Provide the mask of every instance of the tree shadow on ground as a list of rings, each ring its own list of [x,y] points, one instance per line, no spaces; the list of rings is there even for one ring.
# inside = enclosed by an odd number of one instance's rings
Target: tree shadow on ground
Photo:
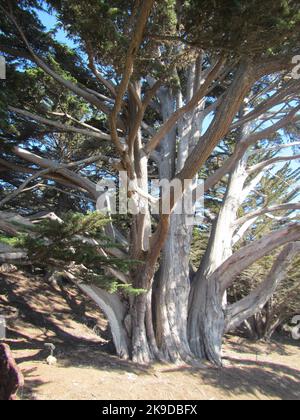
[[[77,367],[88,368],[105,371],[114,371],[122,373],[133,373],[137,375],[144,375],[151,374],[152,368],[147,366],[139,365],[132,362],[126,360],[122,360],[116,356],[110,355],[106,353],[102,352],[95,348],[88,347],[81,345],[75,349],[71,349],[62,359],[59,363],[64,367]]]
[[[75,285],[69,283],[59,282],[58,285],[60,295],[68,306],[73,316],[73,319],[80,323],[84,322],[85,325],[93,330],[97,335],[99,331],[102,339],[107,342],[106,351],[110,353],[114,353],[115,349],[113,344],[112,335],[109,324],[104,328],[100,324],[99,320],[99,316],[101,317],[101,321],[103,321],[104,316],[99,307],[91,301],[87,300],[89,298],[84,298],[80,301],[78,298],[81,292],[77,289]],[[56,294],[57,290],[55,287],[51,287]],[[92,317],[91,312],[97,315]],[[78,294],[77,296],[74,296],[74,291]]]
[[[190,372],[194,376],[200,376],[202,381],[207,385],[213,386],[227,392],[231,399],[239,399],[246,394],[254,399],[260,399],[264,398],[268,399],[295,400],[300,400],[300,371],[280,364],[275,363],[261,362],[261,363],[246,359],[234,358],[229,357],[225,359],[235,365],[219,369],[209,368],[209,369],[198,371],[188,368],[183,370]],[[175,369],[167,372],[174,372],[179,370]]]
[[[261,340],[251,340],[244,338],[240,337],[234,341],[229,339],[227,342],[229,348],[231,348],[237,353],[243,354],[247,353],[256,355],[257,356],[267,354],[271,352],[275,352],[282,356],[290,356],[293,352],[293,347],[299,348],[300,342],[281,335],[276,335],[273,339],[269,341]]]
[[[106,371],[114,371],[138,374],[147,374],[148,369],[120,359],[114,356],[115,350],[112,342],[98,341],[90,340],[82,336],[75,330],[73,335],[71,330],[65,331],[62,326],[70,320],[75,321],[78,325],[85,326],[86,319],[92,322],[97,321],[97,317],[86,316],[81,298],[77,299],[72,296],[73,291],[62,287],[60,292],[49,285],[37,281],[29,288],[20,287],[17,276],[1,276],[0,293],[0,306],[12,306],[18,310],[18,317],[17,321],[8,322],[6,342],[15,353],[15,359],[18,365],[37,362],[45,363],[46,359],[49,355],[49,351],[45,348],[44,343],[52,343],[57,347],[54,354],[58,361],[58,365],[64,368],[73,367],[83,367]],[[44,382],[27,373],[25,368],[25,386],[23,393],[26,399],[34,399],[34,395]],[[52,304],[56,304],[58,299],[60,307],[59,312],[53,313]],[[95,310],[97,314],[97,308],[89,307],[91,303],[87,302],[88,313]],[[105,338],[109,338],[109,332],[105,332]],[[85,323],[81,320],[83,316]],[[37,302],[41,295],[41,300]],[[102,323],[101,315],[98,311]],[[101,340],[103,336],[101,330]]]
[[[18,278],[12,279],[1,277],[0,294],[0,304],[16,307],[19,312],[18,325],[10,324],[7,331],[8,343],[16,353],[16,360],[19,365],[28,362],[40,362],[44,363],[49,353],[44,347],[45,342],[53,342],[56,346],[55,355],[58,359],[58,366],[63,368],[80,367],[94,369],[101,371],[113,371],[123,373],[133,373],[137,375],[153,375],[154,369],[127,362],[107,353],[107,346],[80,336],[72,334],[73,330],[65,331],[62,327],[72,316],[74,308],[78,310],[75,319],[79,321],[84,307],[65,294],[56,294],[40,282],[29,288],[20,288]],[[228,348],[236,354],[236,358],[229,353],[227,360],[233,365],[221,370],[209,368],[201,370],[187,367],[164,371],[166,373],[174,371],[185,371],[198,378],[200,383],[216,387],[224,391],[232,398],[238,398],[246,394],[258,398],[264,398],[289,400],[293,399],[300,400],[300,371],[277,363],[259,363],[249,359],[249,354],[255,354],[256,348],[259,354],[265,353],[266,346],[259,347],[243,340],[239,342],[230,341]],[[35,394],[44,382],[35,374],[35,370],[27,370],[25,365],[25,373],[26,384],[23,393],[25,399],[35,399]],[[59,299],[60,311],[53,317],[50,304],[51,298],[53,302]],[[40,305],[32,304],[40,294],[44,299]],[[282,346],[282,354],[288,355],[287,351],[280,342],[276,351]],[[288,343],[297,346],[299,343]],[[35,334],[30,335],[33,329]]]
[[[65,306],[60,308],[59,311],[54,311],[53,306],[57,297],[63,302],[66,296],[60,296],[56,290],[56,295],[37,281],[31,290],[26,289],[26,291],[20,289],[16,281],[11,281],[9,277],[1,276],[0,301],[0,306],[10,305],[18,310],[18,319],[17,324],[22,325],[22,323],[41,331],[39,338],[41,343],[47,342],[48,339],[58,343],[67,343],[71,345],[87,344],[95,345],[95,340],[86,338],[79,335],[74,334],[61,327],[64,322],[67,324],[69,320],[74,320],[83,326],[87,326],[80,320],[78,312],[73,314],[74,303],[66,302]],[[20,328],[14,328],[15,321],[11,322],[8,321],[8,333],[22,338],[22,333],[20,333]],[[46,304],[41,302],[38,308],[29,303],[34,299],[36,300],[40,295],[46,300]],[[105,342],[101,348],[111,352],[115,351],[110,344],[105,347]],[[33,341],[31,337],[27,337],[27,341],[29,345]],[[70,309],[68,309],[67,303],[69,303]],[[60,323],[55,321],[62,321]]]
[[[6,289],[7,296],[10,302],[14,304],[14,306],[18,308],[20,317],[22,321],[44,331],[44,337],[46,341],[50,332],[54,334],[57,339],[75,344],[85,342],[94,344],[93,340],[88,340],[82,337],[78,337],[69,333],[65,331],[61,328],[50,318],[51,312],[49,313],[49,317],[43,312],[39,311],[35,309],[20,295],[15,293],[13,287],[7,288]]]
[[[20,400],[35,400],[37,399],[36,395],[36,391],[43,385],[47,385],[47,382],[41,380],[39,376],[37,376],[37,368],[31,368],[33,369],[28,369],[22,372],[24,376],[25,379],[25,383],[23,388],[19,389],[17,395]]]

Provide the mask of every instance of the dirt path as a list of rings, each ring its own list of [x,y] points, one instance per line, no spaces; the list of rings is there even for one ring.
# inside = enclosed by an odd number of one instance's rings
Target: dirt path
[[[291,342],[268,344],[254,344],[236,337],[228,338],[224,347],[225,369],[219,370],[208,367],[202,370],[175,366],[159,365],[146,369],[129,363],[121,362],[113,356],[107,353],[109,336],[106,322],[101,315],[96,317],[96,309],[86,301],[77,297],[76,290],[68,286],[64,290],[48,285],[36,279],[32,285],[32,279],[17,273],[0,277],[0,308],[8,305],[18,308],[18,319],[9,324],[7,342],[13,350],[14,355],[25,377],[26,386],[19,394],[20,399],[53,400],[75,400],[160,399],[165,400],[184,399],[207,400],[271,399],[300,400],[300,342]],[[48,354],[44,347],[45,342],[53,342],[56,346],[57,366],[48,366],[45,362]]]

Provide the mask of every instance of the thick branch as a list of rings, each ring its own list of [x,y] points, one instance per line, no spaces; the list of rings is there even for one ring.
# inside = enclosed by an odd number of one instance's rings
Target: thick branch
[[[205,134],[200,140],[188,158],[182,171],[178,174],[178,178],[183,181],[189,179],[193,179],[199,170],[209,157],[219,142],[227,133],[234,118],[238,112],[242,104],[254,81],[251,70],[248,64],[241,64],[237,72],[236,76],[216,114],[214,119],[211,125]]]
[[[243,237],[250,227],[254,224],[257,219],[257,217],[250,219],[243,224],[241,226],[237,232],[234,235],[232,239],[232,244],[231,242],[232,247],[236,245]]]
[[[230,306],[229,307],[226,312],[226,331],[230,331],[233,330],[259,311],[261,311],[273,295],[280,284],[286,277],[287,271],[291,262],[300,249],[300,242],[296,243],[291,243],[285,247],[276,260],[269,274],[263,283],[256,288],[252,293],[240,301]]]
[[[95,184],[87,179],[67,169],[57,169],[58,163],[47,159],[41,158],[41,157],[23,149],[18,147],[14,147],[13,152],[19,157],[27,161],[35,164],[43,168],[48,169],[53,169],[69,181],[74,184],[82,188],[91,194],[92,197],[97,199],[98,195]]]
[[[294,223],[283,229],[273,232],[259,240],[253,242],[247,246],[234,253],[233,256],[226,260],[212,275],[212,279],[221,283],[221,293],[225,292],[227,288],[231,286],[237,276],[252,264],[266,255],[270,254],[274,250],[290,242],[295,242],[300,240],[300,224]]]
[[[85,166],[93,163],[96,162],[102,158],[102,155],[98,155],[91,158],[88,158],[77,162],[73,162],[68,164],[59,164],[50,168],[46,169],[45,169],[34,174],[30,177],[23,183],[22,183],[20,187],[12,193],[3,199],[0,203],[0,207],[1,207],[5,204],[13,199],[23,192],[28,191],[24,189],[34,180],[40,177],[43,177],[48,174],[52,172],[58,172],[62,169],[66,169],[75,167],[79,167],[83,165]]]
[[[6,170],[12,171],[17,173],[30,174],[34,174],[38,172],[32,168],[14,164],[11,162],[0,159],[0,163],[6,172],[8,171]],[[50,179],[55,181],[69,188],[76,189],[82,191],[84,190],[81,188],[76,184],[72,183],[62,176],[57,174],[51,174],[42,176],[46,179]]]
[[[75,277],[68,272],[68,275],[78,287],[78,288],[92,299],[100,308],[106,315],[110,325],[114,343],[118,356],[124,359],[129,359],[128,339],[123,323],[125,315],[125,308],[120,299],[116,294],[110,294],[103,290],[98,287],[77,282]]]

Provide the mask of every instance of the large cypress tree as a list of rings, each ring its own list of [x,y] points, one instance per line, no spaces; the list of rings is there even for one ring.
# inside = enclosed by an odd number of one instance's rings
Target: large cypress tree
[[[288,244],[280,257],[286,261],[294,255],[296,247],[289,245],[300,238],[299,224],[287,222],[273,226],[271,232],[255,241],[249,236],[246,246],[234,248],[232,242],[236,230],[235,223],[240,224],[240,211],[249,212],[245,202],[254,187],[260,183],[264,169],[283,159],[279,151],[270,159],[264,154],[255,164],[248,156],[263,140],[265,145],[276,142],[276,133],[286,142],[281,130],[296,123],[299,118],[299,80],[291,76],[294,65],[292,60],[299,50],[299,16],[297,1],[214,1],[128,1],[89,0],[84,2],[70,1],[20,1],[1,2],[0,48],[13,68],[6,84],[4,107],[7,118],[1,136],[10,146],[2,152],[1,168],[10,183],[12,174],[33,173],[38,168],[46,171],[35,174],[88,196],[91,203],[100,197],[95,183],[101,174],[108,173],[116,179],[120,168],[127,173],[131,188],[130,197],[137,207],[145,207],[143,214],[132,215],[129,222],[110,227],[110,234],[126,246],[129,258],[142,261],[140,265],[129,273],[132,287],[148,291],[116,305],[105,302],[118,320],[114,334],[119,354],[141,363],[156,359],[191,362],[202,356],[220,365],[222,337],[230,321],[230,312],[224,300],[225,291],[245,268],[277,248]],[[160,213],[158,217],[152,217],[147,203],[149,179],[153,176],[169,180],[195,180],[204,173],[206,177],[205,188],[210,202],[214,195],[222,204],[209,236],[209,244],[197,273],[190,268],[190,251],[194,230],[187,223],[186,215]],[[36,13],[37,7],[47,7],[54,13],[61,25],[78,46],[77,52],[61,45],[42,26]],[[30,89],[39,91],[25,94],[22,87],[11,99],[8,90],[15,90],[17,80],[32,77],[34,81]],[[51,135],[69,151],[66,157],[54,153],[53,143],[47,150],[44,143]],[[79,171],[70,166],[57,166],[56,159],[61,163],[77,160],[76,150],[79,158],[88,158]],[[299,205],[286,200],[285,206],[267,211],[282,212],[299,209]],[[245,216],[244,223],[264,215],[261,203],[257,203],[257,213]],[[94,290],[84,289],[101,305],[102,301]],[[171,195],[171,211],[175,208],[180,198]],[[29,123],[32,127],[24,142],[21,137]],[[217,146],[227,150],[217,156]],[[289,153],[286,160],[295,158]]]

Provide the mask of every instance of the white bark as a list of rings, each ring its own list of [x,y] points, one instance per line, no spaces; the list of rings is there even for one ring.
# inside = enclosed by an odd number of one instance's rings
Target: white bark
[[[255,218],[252,218],[245,222],[240,228],[234,235],[232,239],[232,247],[233,247],[243,238],[245,234],[248,230],[255,222],[257,220],[256,216]]]
[[[264,282],[245,298],[227,308],[226,315],[226,331],[233,331],[246,320],[253,316],[258,312],[262,310],[273,295],[278,287],[284,280],[286,276],[288,267],[289,267],[291,262],[300,249],[300,243],[293,243],[286,246],[275,261],[269,274]]]
[[[97,199],[99,194],[96,188],[96,184],[81,176],[67,169],[57,169],[59,163],[46,159],[45,159],[19,147],[14,147],[13,150],[16,155],[21,158],[31,163],[38,165],[43,168],[48,169],[52,169],[61,175],[69,181],[78,186],[84,189],[89,192],[92,197]]]
[[[288,203],[284,204],[278,205],[262,208],[248,214],[241,218],[236,221],[235,225],[238,227],[241,225],[250,223],[250,224],[249,228],[253,222],[254,219],[254,221],[259,217],[265,215],[269,213],[273,213],[285,211],[293,211],[300,210],[300,204],[298,203]]]
[[[255,241],[236,252],[227,260],[213,273],[212,278],[218,279],[218,280],[222,285],[222,290],[226,290],[234,281],[237,275],[243,271],[256,261],[269,254],[274,250],[290,242],[295,242],[300,240],[300,225],[295,223],[271,233],[259,240]]]
[[[165,359],[177,363],[192,362],[194,357],[189,346],[187,334],[188,302],[190,290],[190,251],[193,229],[187,219],[190,215],[186,214],[183,207],[183,214],[176,214],[176,210],[171,216],[169,234],[163,250],[158,278],[158,287],[156,291],[157,321],[157,331],[158,343]],[[179,142],[177,150],[177,156],[175,156],[176,126],[161,143],[163,154],[160,166],[160,177],[170,179],[178,172],[182,170],[187,159],[200,135],[203,119],[204,101],[198,105],[197,109],[186,114],[178,123],[178,134]],[[176,101],[178,109],[182,109],[183,97],[181,92],[177,94],[177,100],[169,92],[165,98],[161,97],[164,120],[168,119]],[[193,90],[197,90],[199,86],[195,79],[195,66],[190,67],[187,91],[187,102],[193,95]],[[191,192],[193,188],[192,183],[187,192]]]
[[[123,305],[117,295],[109,293],[95,286],[88,285],[80,283],[76,285],[97,304],[104,313],[108,319],[112,334],[114,343],[118,356],[124,359],[128,359],[129,355],[128,340],[126,331],[123,323],[125,316],[125,309]]]

